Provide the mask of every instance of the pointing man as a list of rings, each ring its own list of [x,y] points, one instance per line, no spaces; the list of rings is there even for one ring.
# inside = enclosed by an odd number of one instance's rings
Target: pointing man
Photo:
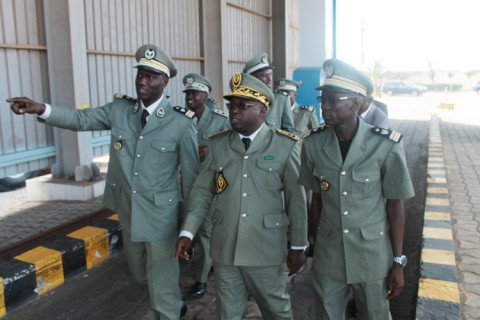
[[[192,112],[180,107],[173,107],[164,94],[164,89],[178,71],[171,57],[155,45],[148,44],[141,47],[136,51],[137,71],[135,82],[138,100],[118,93],[112,102],[100,107],[82,110],[41,104],[26,98],[17,98],[6,100],[12,102],[11,109],[17,114],[37,114],[40,122],[76,131],[111,130],[110,159],[104,196],[104,206],[118,213],[123,232],[124,245],[131,270],[135,279],[149,295],[155,319],[169,320],[178,319],[186,312],[186,306],[182,303],[180,290],[178,284],[180,273],[178,263],[174,257],[180,218],[180,203],[187,200],[194,181],[198,173],[198,157],[196,133],[196,121]],[[179,163],[182,171],[182,182],[178,182]]]

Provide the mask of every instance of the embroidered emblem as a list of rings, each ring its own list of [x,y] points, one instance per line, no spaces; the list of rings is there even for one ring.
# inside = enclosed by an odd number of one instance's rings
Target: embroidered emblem
[[[145,58],[148,60],[150,60],[154,58],[155,56],[155,51],[152,49],[148,49],[145,53]]]
[[[161,109],[157,109],[156,114],[157,117],[162,118],[165,114],[165,112],[163,108],[159,108]]]
[[[114,98],[120,99],[124,99],[132,102],[137,102],[137,99],[131,97],[120,93],[116,93],[114,96]]]
[[[299,140],[299,136],[298,136],[287,131],[281,130],[282,129],[277,129],[276,131],[281,134],[286,136],[296,141],[298,141]]]
[[[226,186],[227,188],[227,183],[223,175],[223,171],[219,172],[216,183],[217,190],[216,193],[218,194],[225,190]]]
[[[121,141],[117,141],[116,143],[115,141],[114,147],[116,150],[120,150],[122,148],[122,144]]]
[[[242,81],[242,77],[240,73],[238,72],[236,72],[232,78],[232,85],[235,90],[239,85],[240,85]]]
[[[324,181],[321,181],[321,189],[324,191],[328,191],[329,189],[329,184],[326,180],[322,180]]]
[[[325,76],[328,78],[332,77],[333,75],[334,70],[332,65],[329,65],[325,66]]]

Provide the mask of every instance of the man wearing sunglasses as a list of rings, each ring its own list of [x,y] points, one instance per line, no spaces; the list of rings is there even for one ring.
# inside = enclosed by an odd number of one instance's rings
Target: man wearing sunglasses
[[[358,110],[372,84],[366,75],[340,60],[329,59],[323,65],[326,77],[324,84],[319,87],[322,115],[326,125],[312,130],[306,136],[303,142],[301,163],[300,184],[314,191],[311,210],[313,223],[315,247],[312,270],[316,319],[343,319],[350,291],[354,290],[359,319],[391,319],[388,300],[399,295],[404,285],[402,268],[406,265],[406,258],[402,253],[404,218],[402,199],[413,197],[414,193],[405,158],[400,133],[367,125],[358,116]]]
[[[301,268],[304,260],[303,251],[307,245],[306,199],[304,190],[298,182],[300,152],[299,137],[279,129],[273,131],[265,125],[265,116],[274,101],[273,92],[255,77],[246,74],[236,73],[231,80],[232,93],[223,97],[228,101],[231,129],[211,135],[208,155],[192,190],[186,218],[177,245],[176,257],[189,258],[187,251],[193,236],[203,222],[215,196],[214,212],[212,217],[211,254],[214,268],[216,297],[216,319],[241,320],[247,306],[247,292],[253,296],[259,307],[264,319],[292,319],[290,299],[286,291],[285,261],[292,275]],[[291,249],[287,251],[287,229],[290,235]]]

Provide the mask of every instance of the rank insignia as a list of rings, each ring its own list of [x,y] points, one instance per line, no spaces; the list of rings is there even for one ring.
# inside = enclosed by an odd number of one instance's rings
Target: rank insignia
[[[324,191],[328,191],[330,186],[329,187],[329,183],[325,180],[322,180],[320,186],[321,184],[321,189]]]
[[[381,136],[387,137],[389,139],[397,143],[401,141],[402,137],[403,137],[401,133],[394,131],[389,130],[377,127],[373,128],[372,127],[372,132]]]
[[[114,147],[116,150],[120,150],[122,148],[122,144],[121,141],[117,141],[116,143],[115,141]]]
[[[161,108],[156,111],[156,116],[160,118],[162,118],[165,114],[165,112],[163,108]]]
[[[223,175],[223,171],[221,172],[219,172],[216,183],[217,190],[216,193],[218,194],[222,192],[227,186],[227,183]]]
[[[299,109],[295,107],[293,110],[294,113],[298,114],[299,113]]]
[[[139,108],[139,104],[137,102],[134,107],[134,108],[133,112],[136,113],[137,112]]]

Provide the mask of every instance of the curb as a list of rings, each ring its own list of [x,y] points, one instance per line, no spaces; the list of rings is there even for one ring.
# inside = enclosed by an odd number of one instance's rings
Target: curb
[[[90,269],[123,249],[122,229],[118,220],[118,215],[117,214],[68,234],[42,246],[33,249],[4,262],[0,263],[0,318],[6,314],[27,301],[50,291],[64,283],[64,279],[83,271]]]
[[[416,319],[461,319],[460,301],[456,271],[456,265],[452,232],[450,209],[443,154],[443,149],[438,118],[434,113],[431,118],[429,140],[427,172],[427,187],[423,234],[423,245],[421,257],[421,270],[416,311]]]

